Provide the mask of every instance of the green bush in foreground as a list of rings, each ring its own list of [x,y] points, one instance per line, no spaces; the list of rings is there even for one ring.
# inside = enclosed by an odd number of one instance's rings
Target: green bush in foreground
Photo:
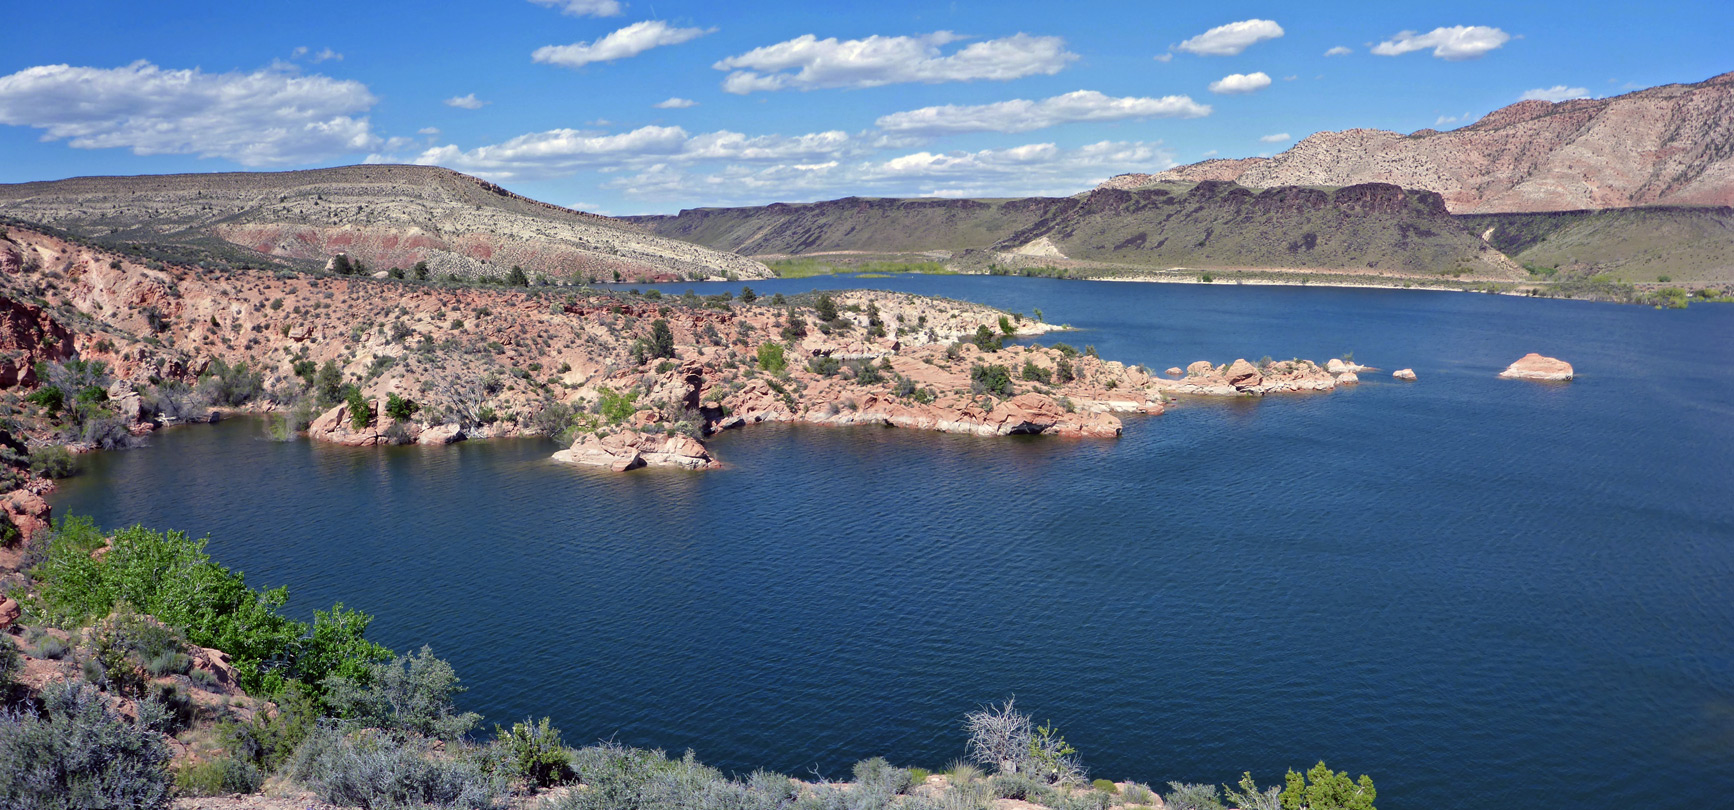
[[[38,582],[38,595],[29,606],[36,619],[55,626],[75,628],[109,615],[122,602],[178,631],[191,643],[229,652],[244,689],[253,694],[276,695],[290,679],[302,681],[323,692],[327,679],[336,675],[363,682],[370,676],[370,665],[389,656],[389,651],[362,638],[371,617],[336,605],[330,612],[318,612],[311,626],[280,614],[289,592],[281,587],[262,592],[247,587],[243,575],[213,562],[204,550],[208,540],[192,540],[181,532],[161,532],[138,526],[113,532],[111,549],[97,560],[90,554],[104,545],[104,535],[88,517],[63,519],[49,538],[47,558],[32,571]]]
[[[492,744],[500,763],[500,769],[514,778],[522,779],[538,787],[545,788],[571,781],[575,776],[572,766],[572,754],[562,745],[559,730],[552,727],[550,719],[544,716],[539,723],[533,724],[528,721],[515,724],[508,730],[496,725],[496,735]]]
[[[420,740],[401,741],[378,733],[365,731],[347,734],[331,727],[314,730],[300,747],[287,770],[291,779],[313,790],[321,800],[332,804],[368,808],[423,806],[488,810],[499,806],[508,791],[501,777],[488,774],[472,756],[434,756]]]
[[[759,345],[757,351],[757,360],[760,368],[770,373],[780,373],[786,369],[787,365],[784,347],[780,343],[769,342]]]
[[[455,742],[473,729],[480,719],[480,714],[456,712],[452,697],[464,689],[449,663],[433,656],[425,645],[419,652],[387,662],[371,665],[364,678],[336,675],[330,679],[330,705],[346,726],[387,731],[401,738],[420,737]]]
[[[95,687],[71,681],[55,681],[43,690],[40,710],[16,709],[0,712],[0,807],[45,810],[84,810],[88,808],[167,808],[172,794],[166,767],[171,754],[161,735],[126,723],[108,710],[105,699]]]
[[[1303,775],[1290,769],[1286,776],[1286,786],[1280,795],[1283,810],[1375,810],[1373,803],[1377,794],[1372,780],[1364,774],[1356,781],[1352,781],[1346,772],[1334,772],[1321,761]]]

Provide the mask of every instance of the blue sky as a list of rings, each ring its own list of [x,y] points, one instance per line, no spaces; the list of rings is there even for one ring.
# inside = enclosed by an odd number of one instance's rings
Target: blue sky
[[[1590,2],[1318,3],[1025,2],[705,3],[670,0],[477,0],[460,3],[338,2],[71,2],[14,4],[0,60],[0,183],[106,174],[294,169],[372,161],[433,163],[493,179],[514,190],[550,202],[614,214],[670,212],[686,207],[871,196],[1014,196],[1074,193],[1105,177],[1205,159],[1276,153],[1319,130],[1454,128],[1523,97],[1607,96],[1657,84],[1698,81],[1734,69],[1734,3],[1654,1],[1641,7]]]

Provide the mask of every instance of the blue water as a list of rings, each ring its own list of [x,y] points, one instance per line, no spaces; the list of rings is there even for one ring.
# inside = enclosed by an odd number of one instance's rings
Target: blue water
[[[955,437],[889,429],[755,426],[714,439],[724,472],[604,474],[552,465],[550,443],[525,441],[372,451],[264,441],[252,422],[175,429],[141,450],[99,456],[54,498],[56,510],[211,534],[210,552],[260,585],[288,584],[302,616],[339,600],[377,616],[371,636],[399,650],[430,643],[472,686],[461,702],[496,723],[549,714],[574,744],[603,738],[697,754],[724,769],[839,774],[867,755],[934,768],[963,756],[962,714],[1006,695],[1062,730],[1097,776],[1232,783],[1246,769],[1266,783],[1318,761],[1377,780],[1381,809],[1506,807],[1725,807],[1734,788],[1734,306],[1676,311],[1438,292],[1092,283],[974,276],[754,282],[760,294],[864,284],[981,301],[1079,327],[1062,340],[1159,369],[1203,359],[1341,355],[1388,370],[1337,394],[1179,404],[1163,416],[1130,419],[1120,440]],[[1569,359],[1581,377],[1567,386],[1496,380],[1497,371],[1529,350]],[[1392,382],[1388,369],[1414,367],[1419,383]]]

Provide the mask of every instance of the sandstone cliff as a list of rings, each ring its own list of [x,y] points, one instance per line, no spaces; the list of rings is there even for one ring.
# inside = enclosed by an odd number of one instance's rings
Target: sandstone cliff
[[[1606,99],[1582,99],[1553,103],[1531,99],[1494,111],[1472,125],[1449,132],[1422,130],[1408,135],[1362,128],[1314,134],[1276,157],[1208,161],[1150,175],[1136,175],[1109,181],[1116,188],[1154,183],[1230,180],[1252,188],[1290,185],[1335,186],[1377,182],[1440,193],[1453,213],[1557,211],[1651,205],[1734,205],[1734,72],[1693,84],[1664,85]]]

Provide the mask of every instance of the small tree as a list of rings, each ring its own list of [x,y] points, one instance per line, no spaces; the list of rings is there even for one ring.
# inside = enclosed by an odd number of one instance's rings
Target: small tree
[[[758,366],[769,373],[779,373],[785,370],[787,365],[784,347],[780,343],[769,342],[759,345],[757,351]]]
[[[1351,781],[1347,772],[1333,772],[1322,760],[1304,775],[1291,770],[1286,775],[1286,786],[1281,795],[1281,803],[1284,810],[1375,810],[1376,789],[1369,776],[1362,774],[1357,781]]]
[[[654,321],[651,326],[651,333],[646,348],[647,355],[650,359],[661,358],[671,358],[675,357],[674,337],[667,321],[659,318]]]
[[[815,305],[816,314],[822,322],[830,323],[838,319],[839,313],[836,303],[828,294],[821,294]]]
[[[465,690],[452,667],[446,662],[433,656],[425,645],[419,652],[372,666],[366,681],[340,676],[332,678],[332,705],[347,722],[357,727],[376,728],[404,735],[412,734],[427,738],[454,741],[468,733],[480,720],[480,714],[455,711],[453,696]]]
[[[366,428],[373,418],[373,407],[363,395],[359,388],[352,386],[347,390],[346,403],[349,412],[352,428],[358,430]]]
[[[395,393],[390,393],[387,398],[386,409],[387,415],[397,422],[408,422],[413,416],[421,407],[411,399],[402,397]]]
[[[338,253],[331,258],[331,267],[334,272],[339,275],[350,275],[354,273],[355,269],[347,255],[343,253]]]
[[[975,345],[984,352],[997,352],[1003,348],[1003,343],[1000,337],[991,329],[984,324],[979,326],[972,340]]]
[[[514,265],[509,273],[507,277],[507,283],[511,286],[525,287],[529,286],[529,281],[525,272],[521,266]]]
[[[1013,335],[1017,331],[1007,316],[1001,315],[998,320],[999,325],[1001,332],[1006,335]]]
[[[318,370],[311,383],[320,405],[325,408],[336,404],[344,398],[344,386],[342,374],[334,361],[327,360]]]
[[[420,281],[425,281],[429,279],[430,270],[426,260],[416,261],[412,269],[412,273],[415,280]]]

